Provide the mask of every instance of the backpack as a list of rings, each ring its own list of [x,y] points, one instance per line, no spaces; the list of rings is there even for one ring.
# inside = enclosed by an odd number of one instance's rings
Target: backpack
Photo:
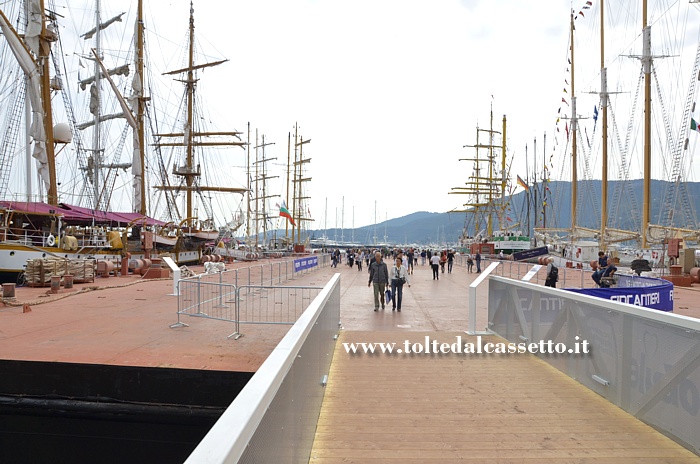
[[[558,268],[554,265],[552,263],[552,267],[549,276],[550,279],[556,282],[558,282]]]

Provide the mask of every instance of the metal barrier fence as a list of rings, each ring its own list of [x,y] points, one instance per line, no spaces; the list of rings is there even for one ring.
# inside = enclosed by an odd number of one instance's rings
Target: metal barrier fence
[[[593,271],[587,270],[563,267],[559,267],[559,280],[556,287],[596,288],[596,285],[592,278]],[[495,275],[514,279],[518,279],[523,276],[533,267],[534,263],[505,260],[482,259],[481,266],[482,271],[492,262],[498,262],[502,264],[495,271]],[[536,273],[531,282],[543,284],[546,279],[546,267],[544,264],[541,269]],[[455,257],[455,264],[465,267],[467,266],[465,255],[459,255]],[[476,267],[474,263],[474,271]]]
[[[272,285],[279,284],[293,279],[298,276],[307,274],[319,268],[328,267],[331,265],[330,255],[324,254],[317,255],[308,255],[286,260],[272,261],[268,263],[252,265],[244,268],[235,269],[213,274],[203,274],[180,280],[183,281],[189,281],[200,280],[204,282],[215,282],[221,284],[228,284],[235,285],[236,287],[244,285]],[[295,270],[294,261],[315,256],[318,260],[318,266],[311,268],[306,268],[299,271]]]
[[[255,463],[297,463],[309,461],[312,445],[340,324],[340,274],[335,274],[305,311],[185,462],[191,464]]]
[[[492,276],[489,280],[488,322],[490,330],[514,343],[562,343],[568,353],[537,356],[651,426],[700,455],[700,320],[513,280]],[[568,354],[569,348],[581,347],[584,339],[590,346],[590,354]]]
[[[319,293],[322,287],[304,286],[258,286],[247,285],[238,287],[236,300],[237,320],[243,324],[294,324],[302,313]]]
[[[235,331],[228,337],[241,338],[240,323],[262,323],[293,324],[306,306],[317,293],[321,287],[281,286],[282,282],[287,282],[300,275],[304,275],[320,267],[330,266],[330,256],[319,254],[317,266],[296,270],[295,263],[300,258],[253,266],[212,274],[202,274],[178,281],[178,301],[177,322],[169,327],[174,328],[187,326],[181,319],[181,315],[210,318],[235,323]]]

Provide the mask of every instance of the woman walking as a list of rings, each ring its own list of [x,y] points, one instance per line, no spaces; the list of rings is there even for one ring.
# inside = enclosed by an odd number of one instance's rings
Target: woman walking
[[[402,259],[397,257],[394,265],[391,271],[392,310],[396,310],[401,313],[402,293],[403,285],[406,284],[410,287],[407,270],[402,264]]]

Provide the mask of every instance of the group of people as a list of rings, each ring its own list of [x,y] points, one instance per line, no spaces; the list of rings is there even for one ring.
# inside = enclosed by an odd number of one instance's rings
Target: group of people
[[[592,263],[594,271],[592,275],[592,278],[600,288],[609,288],[610,284],[607,278],[612,277],[617,270],[617,269],[613,264],[609,262],[609,258],[603,251],[599,251],[597,262]]]
[[[609,262],[609,257],[602,251],[598,251],[598,260],[591,263],[593,270],[592,278],[597,285],[601,288],[610,288],[610,282],[609,278],[613,277],[614,273],[617,271],[617,267],[613,263]],[[549,257],[547,261],[546,275],[545,282],[545,286],[552,287],[556,287],[556,283],[558,280],[558,269],[554,264],[554,258]]]

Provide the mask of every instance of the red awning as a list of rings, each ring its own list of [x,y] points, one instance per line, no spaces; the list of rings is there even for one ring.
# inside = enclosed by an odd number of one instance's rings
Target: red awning
[[[36,214],[61,216],[66,223],[71,223],[85,225],[93,223],[126,226],[129,224],[152,225],[164,226],[166,223],[156,219],[144,216],[138,213],[128,212],[127,213],[102,211],[73,205],[63,204],[56,206],[40,202],[28,202],[0,201],[0,208],[28,214]]]

